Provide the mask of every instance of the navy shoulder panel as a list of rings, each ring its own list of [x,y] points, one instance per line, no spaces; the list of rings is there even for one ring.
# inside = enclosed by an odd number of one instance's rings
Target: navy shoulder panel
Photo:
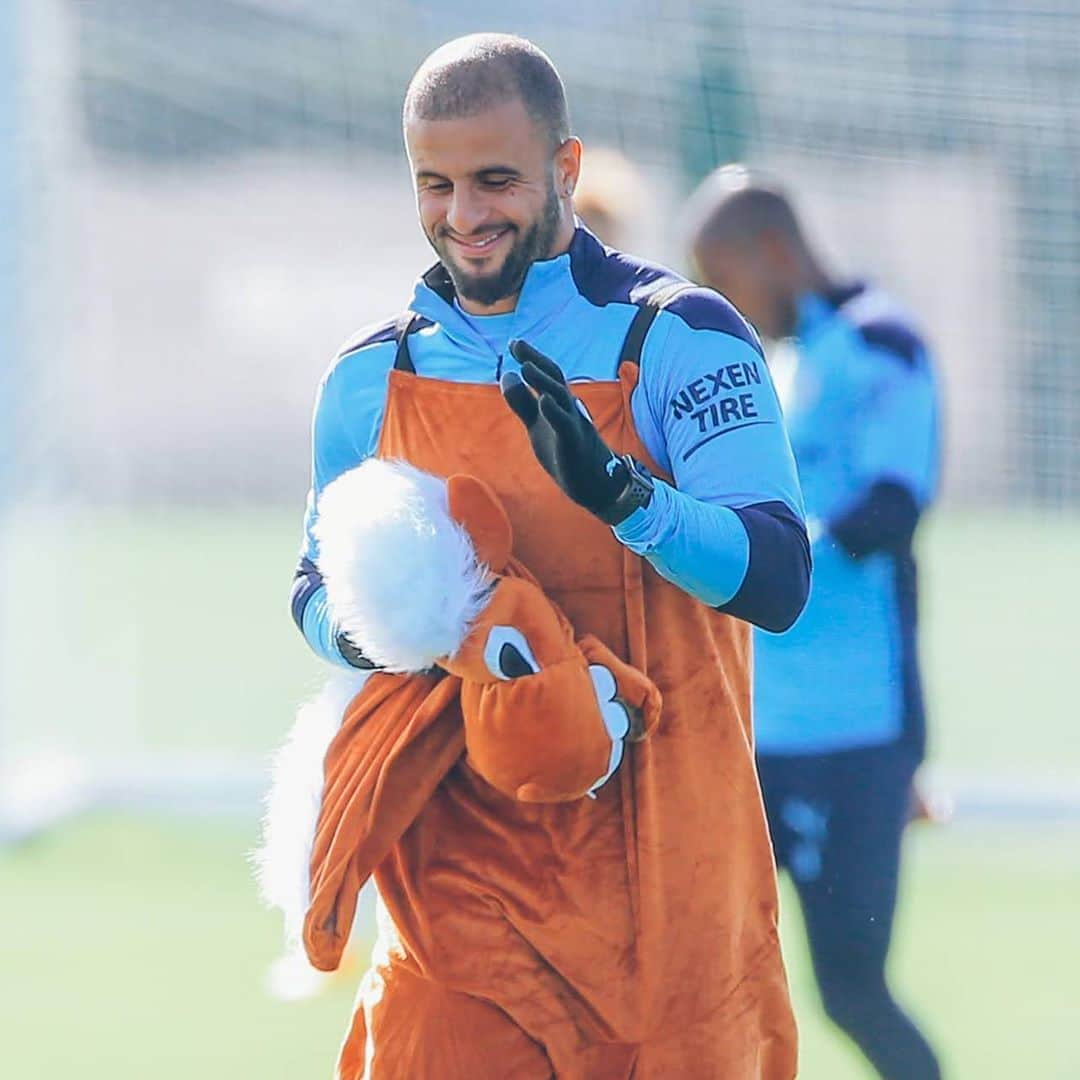
[[[649,296],[669,286],[688,282],[684,277],[663,266],[605,247],[587,230],[578,228],[570,249],[571,272],[579,293],[593,305],[602,306],[612,303],[643,304]],[[760,345],[745,321],[728,301],[715,291],[699,286],[691,286],[678,294],[663,310],[677,316],[692,329],[719,331],[742,339],[760,353]]]
[[[395,341],[398,333],[398,327],[402,320],[402,314],[398,314],[389,319],[364,327],[345,343],[336,356],[336,360],[339,361],[352,354],[372,346]],[[416,315],[413,330],[432,325],[431,321]]]
[[[575,233],[569,252],[571,273],[579,293],[593,305],[602,306],[612,303],[639,303],[648,291],[681,281],[680,276],[667,269],[604,246],[587,230],[579,228]]]
[[[747,322],[727,299],[713,290],[698,286],[680,293],[664,310],[678,317],[692,329],[717,331],[742,339],[761,355],[761,345]]]
[[[399,316],[396,316],[375,324],[370,324],[360,330],[347,340],[335,357],[339,360],[352,353],[369,346],[394,340]]]
[[[909,326],[898,319],[880,318],[855,326],[863,340],[867,345],[893,354],[909,367],[915,367],[924,350],[924,343],[918,334]]]
[[[920,334],[913,326],[909,318],[884,294],[875,289],[860,287],[839,304],[840,311],[854,327],[867,346],[891,354],[908,367],[917,366],[927,347]]]

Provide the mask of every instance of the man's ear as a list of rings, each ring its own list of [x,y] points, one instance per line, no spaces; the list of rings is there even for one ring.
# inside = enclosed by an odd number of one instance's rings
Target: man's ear
[[[513,541],[512,527],[501,501],[491,488],[481,480],[467,474],[454,474],[447,481],[447,495],[450,516],[469,533],[480,561],[497,574],[503,571],[511,556]]]
[[[557,194],[562,198],[572,197],[577,186],[580,174],[582,154],[582,144],[576,136],[570,136],[555,151],[553,163],[555,185]]]

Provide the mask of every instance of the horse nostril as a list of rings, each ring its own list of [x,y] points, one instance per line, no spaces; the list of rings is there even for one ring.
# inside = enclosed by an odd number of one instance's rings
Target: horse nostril
[[[502,645],[499,652],[498,661],[499,667],[503,675],[508,679],[514,679],[534,674],[533,668],[515,645],[508,642]]]

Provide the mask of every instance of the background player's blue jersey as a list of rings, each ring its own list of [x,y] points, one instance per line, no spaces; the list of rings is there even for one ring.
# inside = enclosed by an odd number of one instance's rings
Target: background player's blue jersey
[[[764,754],[812,754],[910,739],[920,755],[924,737],[923,703],[917,663],[915,567],[910,544],[918,516],[935,495],[938,471],[938,401],[930,358],[920,337],[899,307],[877,289],[856,285],[830,298],[810,295],[803,300],[796,334],[795,367],[783,404],[804,497],[812,544],[814,578],[809,602],[793,628],[784,635],[755,634],[755,721],[758,752]]]

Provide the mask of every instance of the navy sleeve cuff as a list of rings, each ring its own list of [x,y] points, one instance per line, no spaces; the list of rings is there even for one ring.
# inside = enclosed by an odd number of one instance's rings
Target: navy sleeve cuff
[[[310,599],[324,583],[322,577],[313,561],[307,557],[303,557],[295,573],[291,591],[291,612],[294,621],[303,634],[304,628],[304,611]]]
[[[718,609],[768,631],[779,633],[790,628],[801,613],[809,596],[811,565],[810,547],[803,521],[783,502],[769,502],[735,509],[749,537],[749,563],[741,586],[729,602]]]
[[[291,607],[293,618],[304,637],[317,655],[336,665],[361,670],[373,670],[377,668],[333,623],[326,595],[323,577],[312,560],[304,556],[301,560],[294,577],[291,596]]]

